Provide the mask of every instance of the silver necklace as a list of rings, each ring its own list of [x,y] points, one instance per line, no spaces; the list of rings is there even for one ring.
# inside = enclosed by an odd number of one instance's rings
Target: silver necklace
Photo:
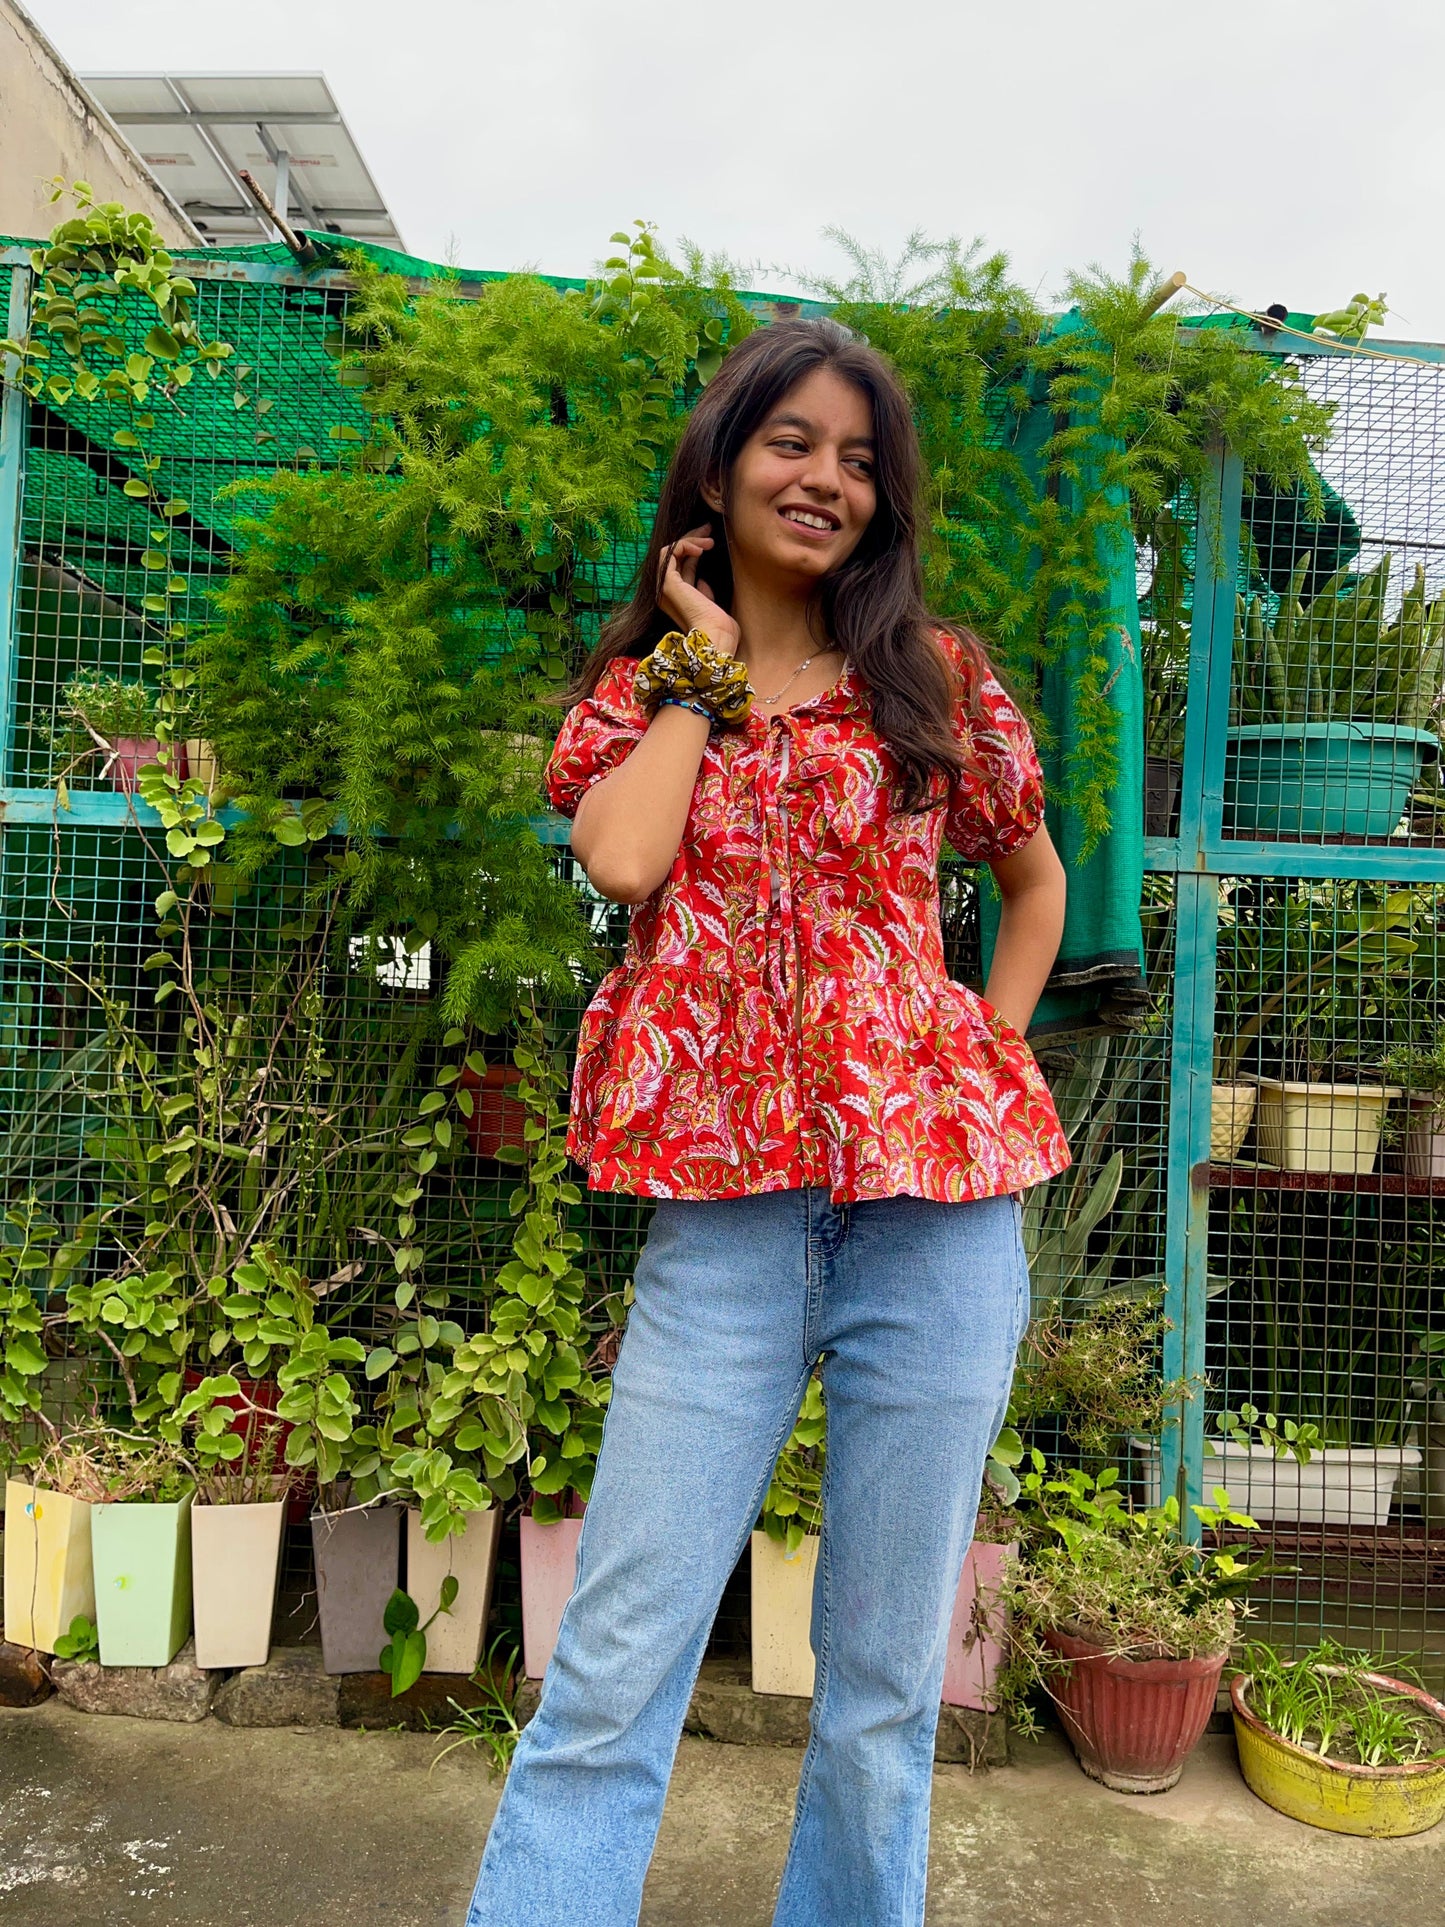
[[[824,650],[815,652],[798,665],[779,691],[771,698],[758,696],[757,700],[765,706],[771,706],[778,702],[792,684],[816,659],[823,655],[835,653],[835,649],[831,647]]]

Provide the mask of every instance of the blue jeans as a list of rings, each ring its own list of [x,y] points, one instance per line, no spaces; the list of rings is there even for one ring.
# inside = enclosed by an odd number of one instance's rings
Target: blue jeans
[[[839,1206],[819,1189],[658,1206],[639,1265],[571,1595],[537,1713],[523,1732],[481,1865],[466,1927],[634,1927],[683,1721],[723,1586],[745,1546],[810,1373],[820,1359],[829,1418],[823,1520],[812,1616],[816,1682],[795,1821],[773,1927],[915,1927],[923,1920],[932,1760],[950,1616],[975,1516],[986,1452],[1002,1422],[1028,1298],[1017,1203],[1007,1196],[956,1205],[902,1197]]]

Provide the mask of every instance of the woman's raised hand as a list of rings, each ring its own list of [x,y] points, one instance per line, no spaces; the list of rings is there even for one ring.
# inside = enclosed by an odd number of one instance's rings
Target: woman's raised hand
[[[684,631],[702,630],[722,654],[735,654],[741,633],[734,619],[714,600],[707,581],[698,576],[699,565],[705,553],[715,545],[707,522],[690,531],[663,550],[658,591],[659,608]]]

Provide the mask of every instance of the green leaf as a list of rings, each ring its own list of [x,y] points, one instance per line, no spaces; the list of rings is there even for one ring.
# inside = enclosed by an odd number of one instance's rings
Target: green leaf
[[[419,1623],[419,1612],[415,1603],[405,1590],[398,1587],[391,1594],[383,1613],[383,1629],[393,1639],[399,1634],[405,1634],[415,1630]]]
[[[396,1354],[388,1348],[378,1347],[368,1357],[365,1364],[365,1376],[370,1381],[383,1376],[392,1369],[396,1362]]]
[[[442,1581],[439,1591],[439,1609],[443,1612],[450,1612],[458,1596],[459,1590],[459,1581],[455,1575],[449,1573]]]

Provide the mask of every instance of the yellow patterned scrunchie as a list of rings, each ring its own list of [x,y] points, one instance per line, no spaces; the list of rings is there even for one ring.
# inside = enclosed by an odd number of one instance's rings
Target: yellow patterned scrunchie
[[[633,691],[640,705],[651,715],[665,697],[687,698],[703,706],[722,724],[736,727],[747,718],[754,694],[744,664],[718,651],[703,630],[693,630],[685,636],[675,630],[662,638],[651,654],[638,664]]]

